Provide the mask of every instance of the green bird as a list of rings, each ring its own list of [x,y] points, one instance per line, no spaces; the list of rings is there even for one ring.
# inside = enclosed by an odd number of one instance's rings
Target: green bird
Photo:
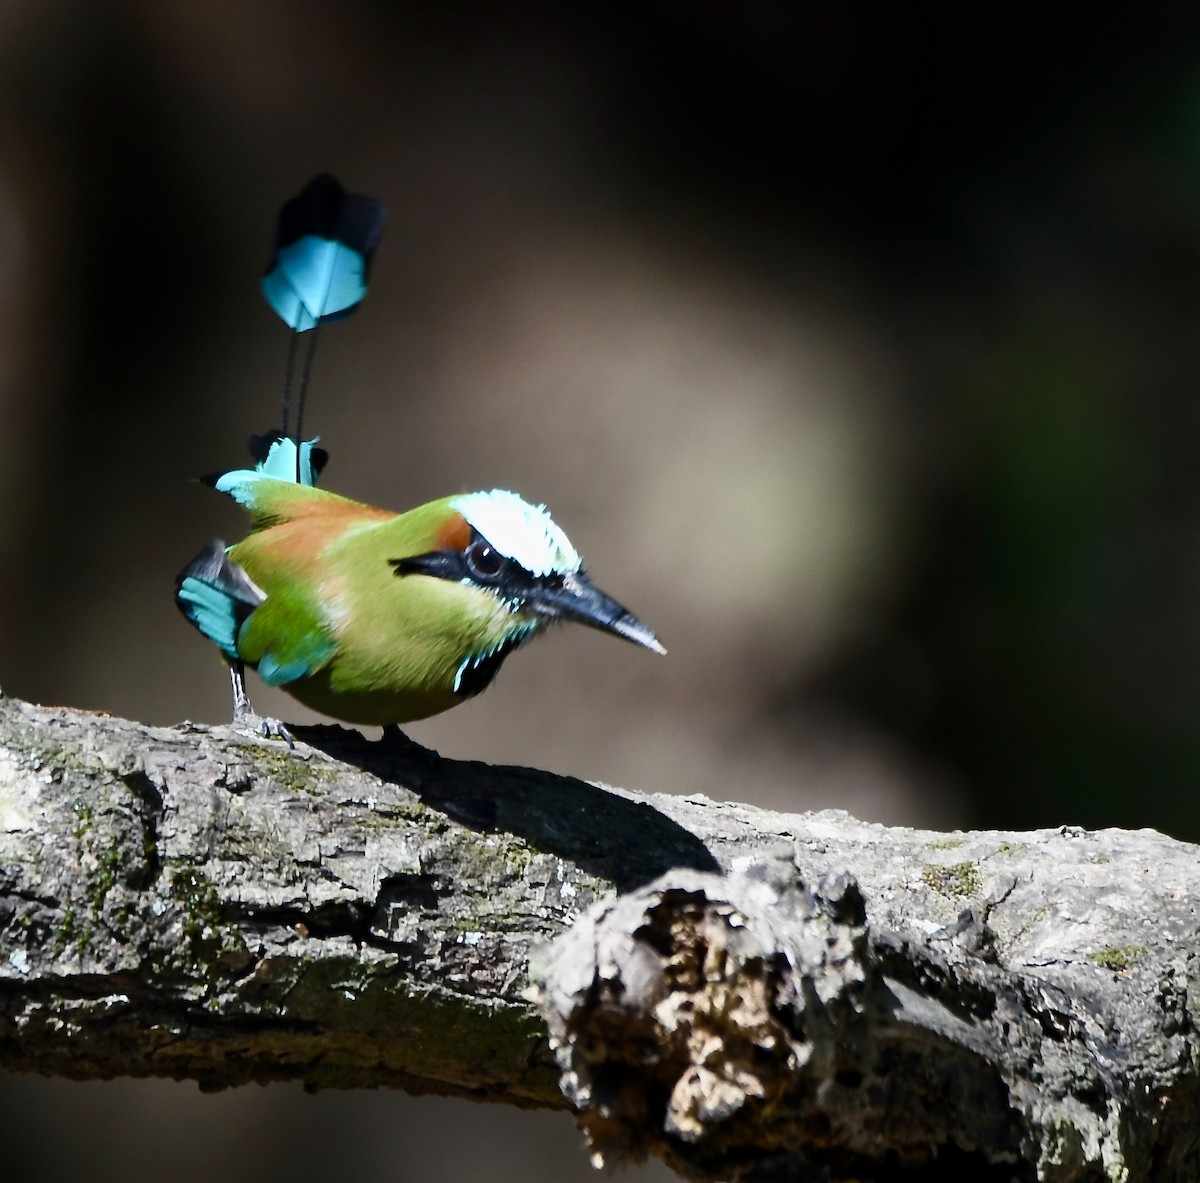
[[[576,620],[659,652],[666,652],[644,623],[588,581],[579,554],[545,509],[502,489],[447,497],[397,515],[314,487],[329,455],[301,436],[304,398],[320,325],[350,315],[365,296],[372,257],[387,216],[374,198],[346,193],[332,176],[317,176],[280,210],[274,249],[261,284],[266,301],[291,330],[280,429],[250,439],[256,468],[231,471],[209,481],[244,507],[251,516],[251,535],[230,548],[218,540],[203,550],[176,578],[176,603],[187,618],[224,653],[232,678],[235,720],[292,741],[284,724],[254,715],[246,693],[244,667],[255,668],[265,684],[281,687],[308,707],[346,722],[392,726],[438,713],[485,690],[509,655],[556,620]],[[288,431],[290,391],[299,338],[309,334],[293,429]]]
[[[281,724],[252,715],[245,688],[244,666],[254,667],[265,684],[280,687],[311,709],[350,723],[394,725],[435,715],[485,690],[508,656],[558,620],[577,621],[660,653],[666,652],[646,624],[588,580],[580,555],[546,510],[502,489],[442,498],[397,515],[317,488],[269,476],[261,467],[222,474],[213,484],[249,511],[253,531],[232,548],[215,541],[183,569],[175,596],[184,615],[227,657],[234,687],[234,718],[287,738]],[[287,439],[275,441],[270,460],[278,460],[295,446]]]

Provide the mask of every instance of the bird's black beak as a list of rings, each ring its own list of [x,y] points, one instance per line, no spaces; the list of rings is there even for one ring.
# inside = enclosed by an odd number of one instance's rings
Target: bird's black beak
[[[666,650],[647,626],[619,603],[597,588],[581,572],[564,576],[560,584],[537,583],[525,595],[523,609],[548,618],[570,620],[610,633],[658,653],[665,654]]]

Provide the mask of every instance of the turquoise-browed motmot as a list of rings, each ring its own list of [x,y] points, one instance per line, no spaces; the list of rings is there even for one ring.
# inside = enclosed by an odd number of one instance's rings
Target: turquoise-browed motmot
[[[574,620],[664,653],[652,631],[588,580],[579,554],[545,509],[502,489],[447,497],[397,515],[314,487],[326,457],[313,441],[301,442],[302,382],[294,432],[288,434],[286,393],[283,428],[250,441],[257,467],[227,472],[210,482],[249,511],[252,532],[231,548],[214,541],[178,577],[176,600],[186,617],[226,655],[233,682],[235,719],[288,738],[281,724],[252,715],[243,682],[245,665],[314,710],[347,722],[390,726],[436,714],[485,690],[509,655],[557,620]],[[262,285],[270,304],[293,330],[287,369],[291,372],[297,335],[354,310],[364,294],[371,255],[383,227],[384,211],[369,198],[345,194],[331,177],[319,177],[281,211],[276,250]]]

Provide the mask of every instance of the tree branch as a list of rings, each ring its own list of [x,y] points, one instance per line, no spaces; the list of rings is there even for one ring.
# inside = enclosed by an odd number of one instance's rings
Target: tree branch
[[[334,1087],[382,1085],[547,1106],[575,1105],[596,1153],[610,1164],[654,1152],[694,1179],[888,1179],[934,1165],[949,1177],[1074,1180],[1199,1178],[1196,999],[1198,850],[1149,831],[940,834],[867,825],[840,813],[788,816],[697,798],[645,797],[540,772],[447,760],[412,743],[371,743],[336,727],[304,729],[296,752],[222,728],[162,728],[0,699],[0,1067],[89,1078],[128,1074],[195,1078],[206,1088],[281,1078]]]

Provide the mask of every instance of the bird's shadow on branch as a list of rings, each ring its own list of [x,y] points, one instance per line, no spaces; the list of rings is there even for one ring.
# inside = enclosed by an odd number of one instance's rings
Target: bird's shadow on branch
[[[297,739],[339,761],[350,764],[417,795],[421,801],[463,825],[484,832],[504,831],[522,837],[534,848],[570,860],[586,872],[612,881],[620,893],[634,890],[673,868],[684,867],[720,874],[720,865],[700,839],[645,801],[634,801],[616,791],[573,778],[528,768],[449,759],[395,731],[378,741],[369,741],[356,731],[328,724],[293,729]]]

